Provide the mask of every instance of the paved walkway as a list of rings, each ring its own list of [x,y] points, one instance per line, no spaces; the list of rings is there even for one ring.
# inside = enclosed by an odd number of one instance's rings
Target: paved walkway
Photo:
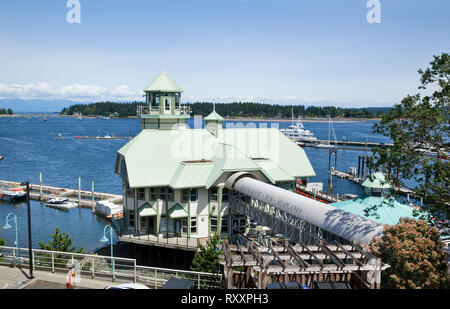
[[[33,272],[35,279],[28,279],[29,272],[28,268],[21,269],[17,267],[13,268],[5,265],[0,265],[0,289],[7,289],[38,288],[46,289],[47,288],[65,288],[67,274],[60,272],[51,273],[51,272],[35,270]],[[77,288],[96,289],[103,289],[108,286],[121,284],[122,282],[114,283],[110,281],[93,279],[86,277],[81,277],[80,283]]]

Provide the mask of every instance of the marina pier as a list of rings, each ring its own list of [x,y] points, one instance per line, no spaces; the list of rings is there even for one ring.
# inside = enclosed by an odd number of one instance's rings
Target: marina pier
[[[52,198],[66,198],[71,202],[77,203],[78,207],[89,208],[94,212],[96,212],[95,207],[97,201],[107,201],[122,206],[122,195],[108,193],[94,192],[94,184],[92,181],[92,191],[81,190],[81,186],[77,189],[72,189],[43,185],[41,181],[40,184],[30,184],[30,200],[47,201]],[[13,187],[13,186],[22,187],[19,182],[0,180],[0,186]],[[79,185],[81,182],[79,177],[79,179]]]

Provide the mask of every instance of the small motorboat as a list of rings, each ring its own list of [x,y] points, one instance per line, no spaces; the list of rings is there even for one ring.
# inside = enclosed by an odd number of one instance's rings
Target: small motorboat
[[[70,200],[66,198],[51,198],[46,202],[46,206],[65,210],[75,208],[78,206],[76,203],[68,201]]]
[[[5,200],[11,202],[15,202],[20,201],[26,198],[26,193],[23,188],[16,184],[12,185],[13,186],[4,185],[0,187],[0,200]]]
[[[0,155],[0,161],[5,157],[1,155]]]

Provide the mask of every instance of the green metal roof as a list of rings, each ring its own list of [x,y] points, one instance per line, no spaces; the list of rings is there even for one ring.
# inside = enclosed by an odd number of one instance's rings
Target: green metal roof
[[[188,217],[188,212],[178,203],[171,208],[168,211],[170,218],[174,219]]]
[[[144,90],[144,92],[183,92],[183,91],[169,76],[165,71],[162,71]]]
[[[388,189],[392,187],[386,179],[383,173],[379,172],[375,172],[375,173],[368,177],[366,179],[362,184],[362,186],[370,188],[379,189]]]
[[[209,121],[223,121],[224,119],[223,117],[214,110],[214,111],[204,118],[204,120]]]
[[[125,158],[129,185],[133,188],[167,186],[177,189],[200,187],[209,188],[224,172],[247,171],[260,171],[273,183],[281,181],[292,181],[298,177],[314,177],[315,173],[303,149],[297,145],[275,128],[243,128],[239,129],[224,129],[216,136],[203,129],[146,130],[141,131],[135,138],[119,150],[118,154]],[[252,158],[265,158],[264,162]],[[207,160],[205,163],[199,160]]]
[[[384,198],[386,197],[367,196],[363,196],[358,198],[354,200],[350,200],[329,204],[332,206],[341,209],[345,211],[365,217],[364,210],[366,208],[375,205],[381,205],[377,211],[379,218],[376,218],[376,216],[369,216],[369,218],[377,222],[384,224],[393,225],[397,224],[402,217],[406,217],[416,219],[413,215],[414,208],[400,203],[394,199]]]

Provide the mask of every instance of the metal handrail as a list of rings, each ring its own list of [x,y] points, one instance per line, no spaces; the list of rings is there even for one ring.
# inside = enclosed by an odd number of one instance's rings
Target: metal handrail
[[[137,282],[145,284],[151,283],[155,288],[162,286],[171,277],[185,278],[197,282],[197,288],[220,288],[222,279],[221,274],[217,274],[182,270],[151,267],[136,265],[136,259],[86,254],[32,249],[33,268],[51,272],[60,271],[68,271],[71,267],[77,263],[81,265],[81,273],[89,274],[93,278],[97,276],[101,278],[110,277],[113,281],[117,278],[128,279]],[[0,247],[0,264],[11,263],[16,259],[15,251],[16,247]],[[19,258],[22,264],[29,264],[28,255],[28,248],[19,248]],[[112,261],[114,266],[112,269],[109,265]]]

